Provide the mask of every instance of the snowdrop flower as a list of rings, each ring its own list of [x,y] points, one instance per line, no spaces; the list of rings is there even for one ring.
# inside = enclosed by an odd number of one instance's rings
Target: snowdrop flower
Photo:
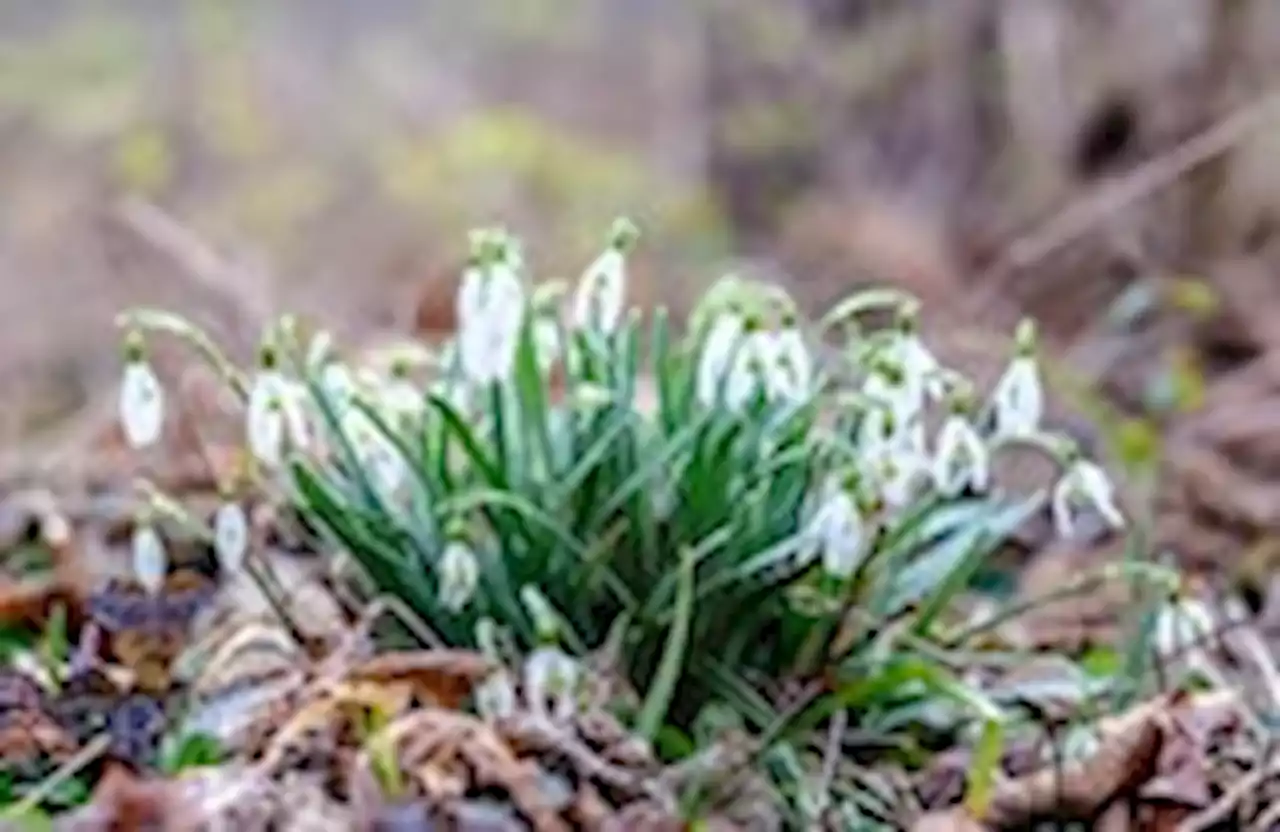
[[[514,682],[509,672],[505,669],[500,669],[490,675],[475,690],[474,697],[476,709],[481,718],[491,722],[511,717],[516,712],[516,695]]]
[[[593,329],[608,336],[616,331],[623,312],[626,286],[626,253],[633,246],[638,234],[635,226],[626,220],[617,220],[614,225],[609,246],[583,273],[573,300],[572,319],[575,329]]]
[[[525,310],[525,293],[518,274],[506,257],[500,253],[492,260],[468,267],[459,296],[458,320],[459,328],[458,344],[459,356],[464,374],[475,384],[485,386],[506,380],[512,372]]]
[[[923,389],[910,384],[902,367],[894,363],[882,360],[876,363],[863,383],[862,392],[864,396],[885,409],[883,419],[886,415],[890,424],[889,435],[895,435],[916,423],[924,408]]]
[[[874,476],[885,505],[896,512],[910,505],[918,495],[921,482],[928,474],[928,459],[921,453],[915,452],[912,448],[904,447],[896,451],[892,448],[885,450],[876,461],[874,468]]]
[[[319,382],[321,389],[333,405],[338,414],[342,414],[353,404],[356,394],[357,388],[354,376],[345,365],[335,360],[331,360],[325,364],[320,376]]]
[[[770,399],[794,402],[801,401],[809,395],[813,382],[813,361],[801,332],[794,323],[788,323],[780,330],[770,336],[771,343],[768,350],[770,363],[766,377],[766,392]]]
[[[390,440],[364,412],[357,408],[352,408],[342,418],[342,429],[354,451],[357,462],[382,492],[390,494],[396,493],[407,481],[410,474],[407,463]]]
[[[1102,468],[1093,462],[1073,453],[1062,476],[1054,487],[1051,497],[1051,509],[1055,528],[1060,537],[1067,538],[1073,536],[1077,513],[1083,510],[1093,509],[1108,525],[1115,529],[1123,528],[1125,521],[1117,505],[1113,485]]]
[[[145,358],[141,337],[138,333],[132,333],[126,338],[125,351],[125,364],[119,398],[119,416],[124,435],[131,448],[138,449],[152,445],[158,440],[163,426],[164,406],[164,392],[158,380]]]
[[[268,384],[260,384],[255,386],[251,393],[246,418],[246,431],[249,450],[260,463],[270,468],[278,467],[282,459],[285,433],[283,406],[280,396],[273,391]]]
[[[733,362],[734,354],[745,333],[745,320],[741,314],[731,309],[721,313],[712,321],[702,348],[697,368],[696,391],[698,401],[705,407],[712,407],[719,399],[720,391]]]
[[[153,594],[157,593],[162,589],[168,569],[168,557],[163,543],[156,529],[150,523],[138,523],[135,528],[132,541],[132,566],[135,577],[145,590]]]
[[[400,427],[406,427],[414,424],[421,415],[424,407],[424,395],[409,378],[409,367],[403,363],[398,362],[391,369],[391,378],[381,385],[379,390],[381,407],[388,417],[391,424]]]
[[[214,516],[214,547],[221,569],[228,575],[237,575],[241,569],[248,549],[249,539],[249,530],[246,515],[241,505],[233,500],[220,505]]]
[[[246,437],[249,450],[260,463],[271,468],[278,467],[283,457],[286,440],[295,448],[304,449],[311,445],[311,432],[306,412],[307,391],[301,382],[288,379],[278,370],[275,349],[268,345],[261,350],[258,370],[251,383],[246,411]]]
[[[865,528],[859,507],[853,495],[844,487],[824,488],[826,492],[808,526],[807,532],[816,548],[820,551],[824,570],[829,575],[842,581],[852,575],[862,555],[865,541]]]
[[[926,397],[936,400],[941,399],[946,391],[946,373],[941,364],[922,342],[918,330],[918,305],[912,304],[900,310],[898,318],[898,335],[888,349],[888,358],[900,368],[905,384],[915,397]]]
[[[1037,431],[1044,412],[1044,395],[1035,356],[1036,338],[1033,325],[1027,320],[1019,326],[1016,338],[1017,352],[995,387],[992,394],[995,423],[995,435],[1002,439],[1027,437]]]
[[[446,545],[439,564],[439,600],[442,607],[455,614],[461,612],[473,597],[479,581],[479,564],[474,553],[466,543],[455,539]]]
[[[1154,645],[1161,656],[1167,658],[1197,653],[1204,648],[1216,629],[1212,613],[1204,603],[1195,599],[1187,598],[1164,606],[1158,611],[1153,636]]]
[[[536,717],[549,718],[556,722],[563,722],[572,718],[576,710],[578,689],[581,673],[578,663],[556,646],[545,645],[538,648],[526,659],[524,667],[524,692],[528,708]]]
[[[559,328],[554,318],[546,315],[539,315],[532,324],[532,338],[537,364],[541,372],[545,373],[549,371],[559,359],[561,355],[561,340]]]
[[[938,492],[947,497],[956,497],[968,486],[979,492],[985,491],[989,483],[989,460],[986,446],[963,411],[957,410],[948,416],[939,433],[936,451],[933,460],[933,482]]]

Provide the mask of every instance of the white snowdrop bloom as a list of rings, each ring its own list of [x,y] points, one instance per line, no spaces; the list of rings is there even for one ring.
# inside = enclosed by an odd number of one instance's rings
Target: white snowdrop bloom
[[[350,408],[356,396],[357,388],[355,377],[347,366],[337,361],[331,361],[326,364],[321,372],[319,383],[321,389],[332,404],[336,412],[340,415]]]
[[[534,629],[541,641],[550,641],[556,638],[561,627],[559,616],[551,604],[537,587],[527,584],[522,586],[519,592],[520,599],[534,624]]]
[[[447,544],[441,557],[439,565],[439,601],[444,608],[455,614],[461,612],[470,601],[474,594],[479,582],[479,563],[474,553],[466,543],[455,540]]]
[[[804,400],[812,391],[814,371],[813,360],[802,333],[797,326],[786,326],[773,335],[772,354],[772,365],[768,380],[770,398],[791,401]]]
[[[837,488],[829,491],[822,499],[808,527],[812,542],[820,551],[824,569],[827,574],[839,579],[846,579],[852,575],[862,556],[865,539],[865,528],[857,502],[847,489]]]
[[[697,367],[696,388],[697,399],[705,407],[711,407],[718,401],[722,383],[727,383],[726,375],[731,369],[735,352],[745,334],[745,321],[741,315],[733,311],[726,311],[717,316],[712,323],[702,347]]]
[[[1203,602],[1188,598],[1163,606],[1157,613],[1153,636],[1154,646],[1162,657],[1169,658],[1199,651],[1207,647],[1216,628],[1212,612]]]
[[[745,338],[726,376],[723,401],[726,407],[733,412],[741,411],[750,404],[764,391],[766,366],[764,344],[754,332]]]
[[[1101,467],[1088,459],[1078,458],[1068,463],[1067,468],[1054,487],[1051,497],[1051,509],[1055,528],[1060,537],[1069,538],[1073,536],[1078,513],[1085,510],[1095,510],[1105,523],[1115,529],[1124,528],[1125,521],[1116,501],[1114,486]]]
[[[366,413],[358,408],[352,408],[343,416],[341,426],[354,451],[357,463],[382,493],[396,493],[411,475],[407,463],[387,436],[383,434]]]
[[[912,332],[901,335],[890,350],[892,356],[902,369],[906,385],[916,390],[918,394],[937,401],[946,394],[946,375],[940,363],[924,344],[918,334]]]
[[[135,528],[132,540],[132,566],[135,577],[145,590],[153,594],[157,593],[162,589],[168,570],[168,557],[163,543],[156,529],[150,524],[140,523]]]
[[[578,689],[581,673],[578,663],[556,646],[546,646],[538,647],[525,661],[523,682],[527,707],[535,717],[549,718],[556,722],[563,722],[572,718],[576,710]]]
[[[260,463],[270,468],[277,467],[282,460],[286,433],[284,393],[282,379],[274,370],[262,370],[255,378],[251,387],[246,412],[246,438],[249,450]]]
[[[868,399],[886,408],[886,412],[880,418],[888,417],[889,431],[894,434],[917,422],[924,408],[923,389],[908,384],[904,372],[894,365],[874,368],[863,383],[862,392]]]
[[[393,371],[391,378],[379,386],[379,400],[382,411],[390,424],[397,427],[407,427],[415,424],[422,414],[425,400],[423,392],[407,377],[406,371]]]
[[[902,428],[890,420],[887,437],[877,443],[868,439],[860,446],[863,456],[863,474],[889,508],[896,511],[910,505],[918,495],[922,484],[929,477],[932,461],[927,450],[923,423],[917,421]]]
[[[507,267],[493,268],[481,281],[482,296],[477,310],[459,321],[460,329],[458,340],[459,355],[464,374],[475,384],[483,386],[507,380],[512,372],[521,329],[524,320],[525,302],[524,292],[516,274]]]
[[[516,709],[516,694],[514,682],[507,670],[501,669],[488,676],[476,689],[474,695],[476,709],[481,718],[491,722],[497,721],[514,716]]]
[[[625,253],[611,245],[590,264],[581,277],[573,299],[572,322],[574,327],[581,330],[590,329],[609,335],[616,331],[622,315],[625,300],[626,278]]]
[[[938,492],[947,497],[956,497],[968,486],[979,492],[985,491],[989,483],[989,458],[986,446],[968,419],[963,414],[953,413],[945,421],[939,433],[936,451],[933,460],[933,481]]]
[[[541,372],[545,373],[549,371],[561,357],[561,338],[559,328],[554,318],[546,315],[539,315],[532,324],[532,339],[538,367]]]
[[[1003,439],[1026,437],[1038,431],[1044,410],[1044,394],[1035,355],[1035,332],[1029,322],[1023,322],[1017,333],[1017,352],[1002,376],[997,382],[992,393],[996,437]]]
[[[486,276],[482,265],[471,264],[464,271],[456,301],[456,316],[459,329],[464,331],[468,326],[482,319],[486,300]]]
[[[305,384],[298,380],[280,379],[280,401],[286,438],[292,447],[299,450],[306,450],[312,446],[312,431],[308,413],[309,395]]]
[[[119,416],[124,435],[131,448],[139,449],[152,445],[158,440],[162,430],[164,414],[164,393],[159,381],[149,365],[141,357],[128,362],[124,368],[119,401]]]
[[[221,569],[228,575],[235,575],[241,570],[249,546],[249,529],[245,511],[238,502],[227,502],[220,505],[214,516],[214,549]]]

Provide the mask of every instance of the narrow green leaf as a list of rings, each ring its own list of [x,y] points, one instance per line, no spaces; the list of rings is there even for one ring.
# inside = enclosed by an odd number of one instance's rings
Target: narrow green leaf
[[[651,740],[656,737],[667,715],[676,687],[683,672],[693,610],[694,584],[694,560],[692,552],[686,551],[681,555],[680,577],[676,601],[675,614],[658,669],[647,695],[638,719],[637,730],[640,735]]]

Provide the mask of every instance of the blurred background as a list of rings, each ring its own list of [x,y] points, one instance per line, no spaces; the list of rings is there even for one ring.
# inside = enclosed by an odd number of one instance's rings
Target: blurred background
[[[302,311],[351,336],[446,327],[468,227],[501,222],[525,236],[538,276],[574,277],[598,250],[615,214],[633,215],[645,231],[633,296],[683,309],[707,282],[733,268],[784,281],[812,312],[866,283],[896,283],[920,295],[952,361],[1002,362],[1005,331],[1024,313],[1040,318],[1051,354],[1085,395],[1073,405],[1096,416],[1122,458],[1175,471],[1158,494],[1181,545],[1211,559],[1225,545],[1268,546],[1280,516],[1280,440],[1280,317],[1276,231],[1280,208],[1280,130],[1271,90],[1280,78],[1280,5],[1272,0],[528,0],[184,0],[6,0],[0,8],[0,383],[7,392],[0,442],[19,443],[110,393],[118,368],[111,317],[130,303],[170,307],[248,345],[243,311]]]

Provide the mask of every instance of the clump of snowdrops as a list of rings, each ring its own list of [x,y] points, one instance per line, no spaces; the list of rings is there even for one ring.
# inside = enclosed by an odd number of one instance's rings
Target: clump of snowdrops
[[[892,730],[910,703],[941,694],[990,721],[997,711],[934,660],[927,646],[953,623],[953,601],[996,547],[1033,512],[1048,510],[1062,535],[1071,535],[1083,511],[1119,528],[1124,523],[1106,473],[1068,440],[1046,430],[1035,330],[1028,321],[1016,330],[1005,374],[985,392],[934,356],[918,334],[918,304],[900,291],[876,289],[855,294],[820,321],[807,321],[781,288],[728,277],[709,290],[685,326],[675,326],[662,309],[646,316],[626,304],[627,258],[639,235],[629,221],[616,222],[603,249],[575,284],[535,283],[518,241],[498,228],[476,232],[457,294],[457,333],[444,347],[407,349],[382,369],[358,366],[323,333],[305,334],[289,316],[267,327],[255,367],[237,369],[188,323],[145,309],[125,316],[127,363],[120,403],[125,436],[137,447],[157,441],[165,393],[146,362],[146,335],[160,330],[185,336],[216,364],[245,403],[245,444],[256,463],[256,486],[289,502],[365,571],[378,591],[398,597],[448,642],[526,658],[522,680],[501,672],[481,689],[477,705],[496,716],[512,706],[516,681],[553,720],[573,716],[583,656],[606,646],[640,696],[632,725],[673,756],[691,752],[708,714],[732,713],[735,724],[778,740],[851,711],[862,728]],[[1034,494],[1008,493],[993,477],[993,458],[1007,452],[1048,453],[1061,466],[1059,479]],[[243,513],[230,503],[214,523],[218,551],[229,570],[240,569],[248,546]],[[144,524],[139,533],[137,568],[145,585],[158,585],[165,556]],[[897,678],[890,691],[875,687],[879,678]]]

